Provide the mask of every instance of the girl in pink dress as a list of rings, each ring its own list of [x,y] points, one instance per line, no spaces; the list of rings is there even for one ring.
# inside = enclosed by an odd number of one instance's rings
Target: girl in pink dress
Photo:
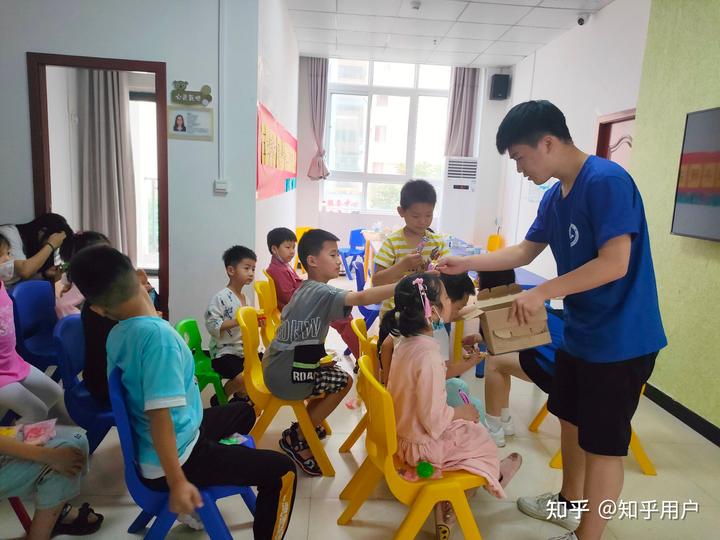
[[[517,471],[522,460],[515,452],[500,462],[497,448],[487,430],[479,421],[479,413],[473,405],[468,403],[455,407],[447,405],[445,360],[438,344],[433,338],[432,319],[433,313],[442,320],[449,318],[452,305],[438,276],[427,273],[410,275],[400,281],[395,290],[395,308],[384,315],[381,332],[402,336],[394,350],[387,388],[393,398],[398,432],[398,456],[413,469],[421,461],[429,462],[438,471],[462,470],[482,476],[487,480],[486,490],[498,498],[506,497],[503,488]],[[436,509],[436,533],[439,538],[449,538],[449,527],[455,520],[450,504],[444,501]]]

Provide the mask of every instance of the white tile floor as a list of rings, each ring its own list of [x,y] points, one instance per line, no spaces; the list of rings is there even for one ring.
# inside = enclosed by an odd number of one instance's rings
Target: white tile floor
[[[691,500],[699,503],[699,512],[687,515],[684,521],[660,520],[657,514],[649,522],[643,519],[611,521],[603,540],[664,540],[717,538],[720,527],[720,449],[668,414],[644,397],[633,423],[647,452],[658,470],[658,477],[644,476],[632,458],[626,460],[625,486],[621,497],[627,501],[686,501]],[[338,454],[338,448],[360,418],[362,412],[341,406],[329,418],[334,434],[324,443],[336,470],[335,478],[310,478],[300,475],[295,506],[287,540],[321,539],[389,540],[406,512],[406,507],[394,500],[385,486],[379,488],[361,509],[349,526],[341,527],[335,523],[345,505],[337,496],[364,458],[365,451],[361,439],[350,454]],[[495,500],[481,490],[470,502],[484,540],[542,540],[563,533],[563,529],[525,516],[516,509],[515,501],[519,496],[559,490],[562,474],[546,465],[558,446],[559,427],[556,420],[549,416],[535,435],[525,429],[547,397],[529,382],[513,381],[511,407],[518,433],[500,453],[520,452],[524,459],[523,467],[507,489],[508,500]],[[120,539],[138,537],[125,532],[139,511],[127,493],[123,479],[122,458],[114,429],[93,455],[91,469],[79,500],[89,500],[100,513],[105,513],[105,523],[96,538]],[[249,540],[252,536],[250,516],[238,497],[220,501],[221,510],[235,538]],[[19,538],[22,531],[8,504],[0,501],[0,538]],[[282,410],[260,443],[263,448],[276,448],[280,432],[291,422],[291,413]],[[205,536],[178,524],[171,531],[169,538],[199,539]],[[483,380],[469,373],[464,376],[474,395],[483,396]],[[340,351],[345,347],[332,329],[328,341],[328,348]],[[430,519],[418,538],[430,540],[434,537]],[[454,537],[462,537],[458,530]]]

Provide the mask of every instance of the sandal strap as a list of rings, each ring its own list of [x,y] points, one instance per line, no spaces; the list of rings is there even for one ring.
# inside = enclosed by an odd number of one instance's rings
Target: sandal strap
[[[283,432],[283,437],[288,436],[290,443],[290,445],[294,452],[298,453],[309,448],[308,443],[304,440],[300,440],[298,435],[298,431],[299,430],[291,428]]]
[[[56,523],[60,523],[66,518],[68,514],[72,509],[72,505],[68,503],[65,503],[57,519]]]
[[[88,520],[89,514],[94,510],[90,507],[89,503],[85,502],[80,507],[78,510],[78,515],[74,522],[78,524],[86,525],[90,522]]]

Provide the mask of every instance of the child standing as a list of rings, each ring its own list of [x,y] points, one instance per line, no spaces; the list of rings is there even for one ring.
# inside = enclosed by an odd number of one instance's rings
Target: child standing
[[[300,400],[312,398],[307,407],[313,425],[318,426],[338,405],[350,389],[352,381],[350,375],[336,365],[320,366],[320,361],[326,354],[324,343],[331,321],[347,319],[352,306],[374,304],[390,296],[393,290],[393,285],[371,288],[358,292],[343,290],[328,285],[328,281],[338,277],[341,265],[336,236],[324,230],[314,229],[304,234],[299,244],[299,259],[308,273],[308,280],[304,281],[283,310],[281,323],[262,363],[265,382],[272,394],[283,399]],[[321,472],[298,425],[294,424],[283,432],[280,446],[308,475],[319,476]]]
[[[244,365],[244,356],[241,331],[235,316],[239,308],[248,305],[241,288],[253,282],[257,258],[253,251],[243,246],[233,246],[224,252],[223,260],[229,280],[227,286],[216,294],[211,300],[205,313],[205,325],[211,336],[210,348],[213,369],[223,378],[228,380],[224,387],[226,395],[240,394],[239,398],[246,398],[242,376]],[[217,397],[213,396],[211,402],[215,405]]]
[[[429,230],[433,220],[433,215],[437,197],[434,187],[426,180],[410,180],[401,188],[400,203],[397,209],[398,213],[405,221],[405,227],[394,232],[387,237],[375,257],[376,268],[372,278],[374,286],[397,282],[400,278],[413,272],[426,271],[430,263],[449,254],[449,250],[441,236]],[[393,308],[393,299],[388,299],[382,305],[381,314]]]
[[[70,263],[70,277],[92,305],[92,309],[105,316],[120,321],[107,338],[108,373],[118,366],[122,371],[122,383],[127,393],[127,406],[137,451],[136,460],[145,483],[153,490],[169,490],[169,507],[172,512],[190,514],[203,503],[197,486],[206,487],[225,485],[258,486],[257,506],[253,528],[256,539],[281,539],[286,532],[293,506],[295,487],[295,468],[292,461],[278,452],[221,444],[220,440],[235,433],[248,433],[256,420],[252,407],[242,401],[203,411],[195,374],[193,357],[187,345],[167,321],[159,318],[128,257],[107,246],[93,246],[77,253]]]
[[[268,233],[267,240],[268,248],[272,256],[270,264],[266,271],[273,280],[275,284],[278,308],[281,312],[289,302],[295,292],[301,285],[303,281],[289,264],[295,256],[296,236],[294,232],[286,228],[275,228]],[[346,318],[332,322],[330,326],[338,332],[356,359],[359,358],[359,341],[351,326],[352,316],[348,314]]]
[[[394,360],[387,388],[394,402],[398,437],[398,456],[411,467],[416,467],[419,461],[427,461],[439,470],[463,470],[482,476],[487,480],[486,489],[497,498],[505,498],[504,488],[520,467],[522,459],[518,454],[512,454],[500,464],[497,454],[497,448],[485,428],[479,422],[479,412],[468,402],[454,408],[448,405],[445,383],[446,365],[438,343],[433,339],[432,316],[435,312],[440,319],[450,318],[450,300],[439,277],[426,273],[407,276],[398,283],[394,294],[395,306],[383,316],[382,326],[402,336],[394,350]],[[452,522],[452,511],[447,503],[440,503],[436,509],[436,531],[441,537]]]

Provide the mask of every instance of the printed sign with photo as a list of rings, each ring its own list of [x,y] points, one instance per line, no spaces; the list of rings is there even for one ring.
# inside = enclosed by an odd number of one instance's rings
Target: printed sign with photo
[[[168,138],[211,141],[213,140],[213,109],[192,107],[178,107],[172,106],[168,108]]]

